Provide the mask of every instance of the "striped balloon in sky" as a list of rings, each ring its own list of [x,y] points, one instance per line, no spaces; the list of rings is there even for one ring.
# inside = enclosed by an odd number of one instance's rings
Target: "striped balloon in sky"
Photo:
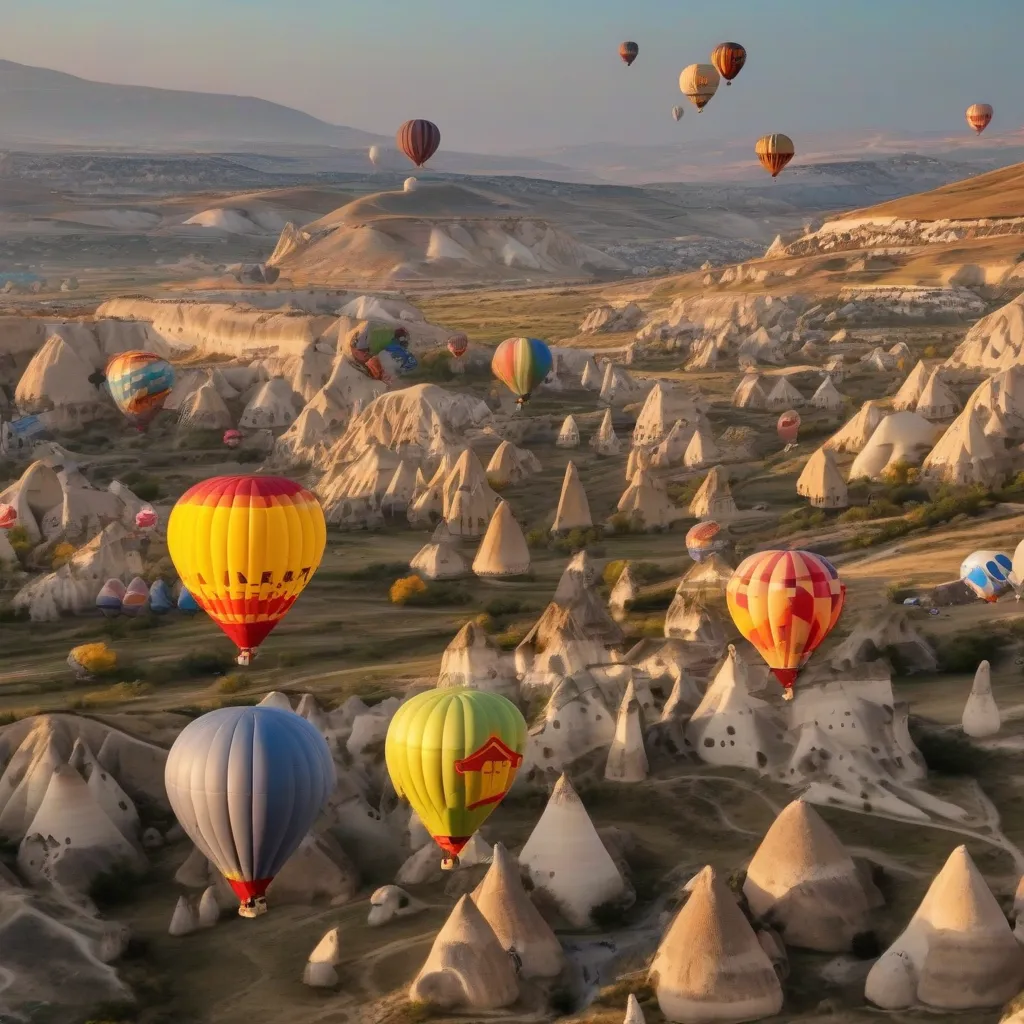
[[[800,550],[769,550],[753,554],[740,563],[727,585],[727,601],[730,613],[738,630],[758,651],[786,691],[789,700],[797,674],[811,654],[825,639],[837,622],[844,604],[846,589],[833,565],[820,555]]]
[[[138,430],[144,431],[163,406],[175,382],[174,368],[164,359],[153,353],[141,351],[130,351],[114,356],[107,365],[105,373],[109,390],[118,408]]]
[[[497,379],[506,385],[517,397],[517,404],[521,405],[528,401],[532,392],[550,373],[553,363],[551,352],[546,344],[538,339],[520,337],[507,339],[497,346],[492,361],[492,371]]]
[[[295,712],[265,706],[221,708],[203,715],[185,727],[172,745],[165,766],[165,787],[170,805],[181,827],[200,850],[225,877],[241,901],[261,896],[305,838],[335,785],[337,775],[329,749],[320,731]]]
[[[317,498],[299,484],[281,476],[220,476],[203,481],[186,491],[173,508],[167,524],[167,549],[184,585],[200,607],[240,649],[239,664],[248,664],[254,650],[286,615],[319,566],[325,548],[326,530],[323,512]]]
[[[422,167],[436,152],[439,147],[441,139],[440,131],[434,123],[423,119],[413,119],[401,125],[396,134],[396,145],[418,167]]]

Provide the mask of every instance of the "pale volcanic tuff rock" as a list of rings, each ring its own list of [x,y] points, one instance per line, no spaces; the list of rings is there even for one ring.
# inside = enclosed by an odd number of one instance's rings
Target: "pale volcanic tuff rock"
[[[471,898],[492,928],[504,950],[515,949],[522,961],[521,976],[528,978],[538,977],[543,978],[556,977],[561,971],[565,959],[562,947],[552,930],[531,901],[522,884],[518,863],[501,843],[495,845],[492,864],[484,878],[474,891]]]
[[[1006,918],[964,846],[957,847],[936,877],[905,930],[874,965],[867,977],[865,997],[884,1009],[903,1009],[919,1003],[938,1010],[959,1010],[1000,1006],[1016,994],[1024,980],[1024,952],[1013,936]]]
[[[962,714],[962,726],[965,734],[975,738],[983,738],[997,734],[1001,725],[1001,716],[992,692],[990,666],[988,661],[982,661],[977,668],[971,691]]]
[[[409,990],[410,1000],[430,1004],[446,1009],[491,1010],[511,1005],[519,997],[519,986],[510,957],[502,947],[493,930],[470,896],[465,895],[459,901],[437,936],[426,961]]]
[[[849,952],[855,936],[868,930],[870,903],[855,864],[836,836],[811,805],[797,799],[783,809],[766,834],[748,867],[743,889],[752,913],[780,928],[787,945],[825,952]]]
[[[625,782],[640,782],[647,778],[649,765],[644,744],[642,710],[631,679],[627,684],[618,715],[615,732],[609,752],[605,770],[605,778],[610,781]]]
[[[590,924],[590,915],[594,907],[625,894],[626,884],[615,863],[599,836],[582,802],[566,776],[562,775],[555,785],[544,811],[520,854],[520,861],[536,887],[545,889],[554,897],[567,921],[578,928]]]
[[[773,966],[735,900],[713,868],[708,865],[694,880],[689,897],[669,927],[652,961],[649,976],[662,1012],[668,1020],[680,1024],[736,1024],[772,1016],[781,1010],[783,1003],[782,988]]]

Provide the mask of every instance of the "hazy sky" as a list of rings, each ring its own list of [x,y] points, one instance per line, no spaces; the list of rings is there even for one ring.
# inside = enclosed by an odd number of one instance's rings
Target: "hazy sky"
[[[426,117],[440,124],[446,148],[496,152],[594,142],[663,143],[751,137],[773,131],[800,134],[867,129],[906,132],[963,132],[963,110],[972,101],[989,101],[997,107],[992,133],[1024,124],[1023,0],[505,0],[28,0],[4,10],[0,57],[104,81],[255,95],[307,111],[325,120],[390,135],[406,117]],[[724,40],[738,40],[748,48],[748,64],[732,88],[723,88],[701,116],[690,106],[681,124],[671,121],[670,107],[685,102],[678,90],[678,74],[685,64],[706,61],[712,45]],[[628,70],[617,58],[617,45],[626,38],[639,42],[640,56]]]

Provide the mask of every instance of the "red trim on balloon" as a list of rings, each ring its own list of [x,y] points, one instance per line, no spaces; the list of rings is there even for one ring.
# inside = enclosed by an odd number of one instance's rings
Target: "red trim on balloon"
[[[227,879],[232,889],[240,901],[244,902],[252,898],[264,896],[273,878],[251,880],[237,880]]]
[[[773,668],[771,670],[783,687],[787,689],[791,689],[795,683],[798,673],[798,669],[786,668]]]
[[[461,851],[469,841],[472,836],[462,837],[440,836],[432,836],[434,842],[443,850],[452,857],[457,857]]]

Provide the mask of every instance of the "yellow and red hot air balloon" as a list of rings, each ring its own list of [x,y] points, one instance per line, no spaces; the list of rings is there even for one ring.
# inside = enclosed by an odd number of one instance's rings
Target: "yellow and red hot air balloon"
[[[711,62],[724,80],[727,86],[731,85],[732,80],[736,78],[744,66],[747,58],[747,52],[743,46],[734,42],[724,42],[715,47],[711,54]]]
[[[753,554],[739,564],[728,583],[726,593],[729,610],[737,629],[757,650],[785,690],[785,699],[792,699],[792,689],[798,673],[814,650],[823,642],[838,621],[844,605],[846,590],[834,566],[820,555],[801,550],[769,550]]]
[[[989,124],[993,117],[994,111],[992,105],[981,103],[983,104],[973,104],[966,109],[965,116],[968,124],[977,134],[981,134]]]
[[[505,697],[486,691],[454,687],[424,691],[401,705],[391,720],[385,742],[385,760],[396,794],[407,799],[438,846],[446,853],[441,866],[449,870],[458,864],[458,854],[511,788],[524,757],[527,733],[526,722],[517,707]]]
[[[168,551],[183,583],[196,602],[239,648],[238,664],[248,665],[257,647],[286,615],[319,566],[325,548],[326,530],[323,512],[315,496],[299,484],[279,476],[223,476],[205,480],[186,491],[173,508],[167,524]]]
[[[772,134],[764,136],[758,140],[755,146],[755,152],[762,166],[775,178],[785,168],[795,155],[795,148],[792,140],[784,134]]]

